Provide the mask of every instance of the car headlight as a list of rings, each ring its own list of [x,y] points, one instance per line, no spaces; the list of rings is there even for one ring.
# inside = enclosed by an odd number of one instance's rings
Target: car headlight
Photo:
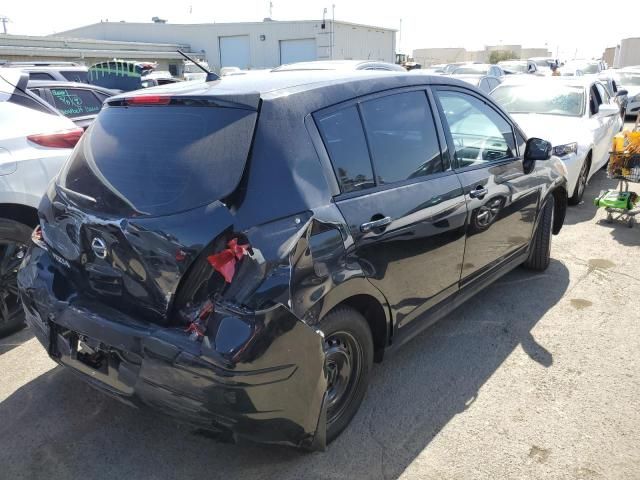
[[[553,155],[561,157],[567,155],[571,153],[576,153],[577,151],[577,144],[578,143],[574,142],[572,143],[555,146],[553,148]]]

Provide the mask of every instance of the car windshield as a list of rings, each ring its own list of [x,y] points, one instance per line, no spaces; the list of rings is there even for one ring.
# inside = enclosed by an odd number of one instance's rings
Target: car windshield
[[[544,67],[549,68],[553,62],[549,60],[545,59],[537,59],[539,60],[535,60],[536,65],[540,67]]]
[[[579,70],[583,72],[581,73],[588,74],[597,74],[599,69],[597,63],[568,63],[564,66],[569,70]]]
[[[622,73],[622,72],[618,74],[619,80],[619,85],[636,86],[640,86],[640,73]]]
[[[536,83],[531,85],[507,85],[499,87],[491,93],[493,97],[508,113],[534,113],[567,116],[582,116],[584,106],[584,88],[579,86],[559,85],[541,85]]]
[[[453,74],[486,74],[488,71],[488,67],[484,66],[478,66],[470,65],[456,68],[453,72]]]
[[[498,64],[504,69],[507,70],[521,73],[525,73],[528,71],[527,68],[527,64],[523,62],[514,62],[512,63],[508,62],[506,63],[502,63]]]

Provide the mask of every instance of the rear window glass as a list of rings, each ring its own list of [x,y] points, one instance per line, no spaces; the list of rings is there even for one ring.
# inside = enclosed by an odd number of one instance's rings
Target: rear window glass
[[[88,78],[88,71],[61,71],[60,73],[68,80],[74,82],[85,83],[89,83]]]
[[[90,115],[96,115],[100,110],[102,106],[102,101],[97,98],[91,91],[82,89],[51,88],[50,91],[52,95],[55,107],[64,115],[72,118]]]
[[[359,115],[355,105],[331,113],[319,115],[317,119],[321,134],[343,193],[361,190],[375,185],[371,163],[363,130]]]
[[[243,109],[216,107],[173,106],[111,107],[104,109],[84,136],[60,175],[60,183],[63,187],[94,199],[100,211],[110,212],[121,207],[135,210],[138,214],[161,215],[182,211],[220,199],[233,192],[241,178],[249,151],[257,112]]]
[[[391,95],[361,103],[361,110],[372,156],[377,183],[384,184],[399,182],[443,171],[440,149],[433,117],[424,91],[416,91]]]

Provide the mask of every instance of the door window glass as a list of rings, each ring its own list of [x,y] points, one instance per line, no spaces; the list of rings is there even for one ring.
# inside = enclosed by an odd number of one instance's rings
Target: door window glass
[[[608,94],[602,84],[598,83],[596,83],[596,88],[600,96],[601,102],[602,103],[609,103],[610,99]]]
[[[343,193],[361,190],[375,185],[371,163],[361,122],[356,106],[351,106],[341,110],[319,115],[316,119],[323,141],[327,150],[340,186]]]
[[[515,142],[512,127],[506,120],[493,109],[477,98],[464,93],[453,91],[439,91],[437,93],[454,142],[454,148],[459,167],[463,167],[497,161],[516,157],[515,153]]]
[[[361,103],[361,110],[373,161],[377,184],[387,184],[402,181],[444,171],[434,120],[424,91],[414,91],[404,93],[394,94]]]

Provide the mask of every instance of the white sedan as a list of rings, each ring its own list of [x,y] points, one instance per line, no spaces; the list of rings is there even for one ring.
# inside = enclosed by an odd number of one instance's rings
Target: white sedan
[[[50,181],[56,174],[82,135],[83,130],[39,98],[27,90],[28,75],[17,70],[3,67],[0,71],[0,265],[3,273],[0,279],[0,337],[23,324],[23,310],[17,296],[16,279],[17,268],[30,241],[31,232],[38,222],[37,208]]]
[[[568,79],[560,77],[546,77],[524,82],[507,81],[493,91],[491,95],[514,119],[528,137],[545,138],[552,142],[554,155],[563,160],[567,168],[569,200],[570,204],[576,205],[581,201],[588,181],[592,175],[604,166],[608,160],[613,136],[622,129],[622,121],[619,108],[613,101],[602,84],[593,77],[579,77],[575,79]]]
[[[627,91],[628,102],[626,112],[629,115],[637,115],[640,110],[640,70],[632,68],[624,68],[626,69],[614,70],[612,71],[612,75],[616,80],[618,85],[618,89]]]

